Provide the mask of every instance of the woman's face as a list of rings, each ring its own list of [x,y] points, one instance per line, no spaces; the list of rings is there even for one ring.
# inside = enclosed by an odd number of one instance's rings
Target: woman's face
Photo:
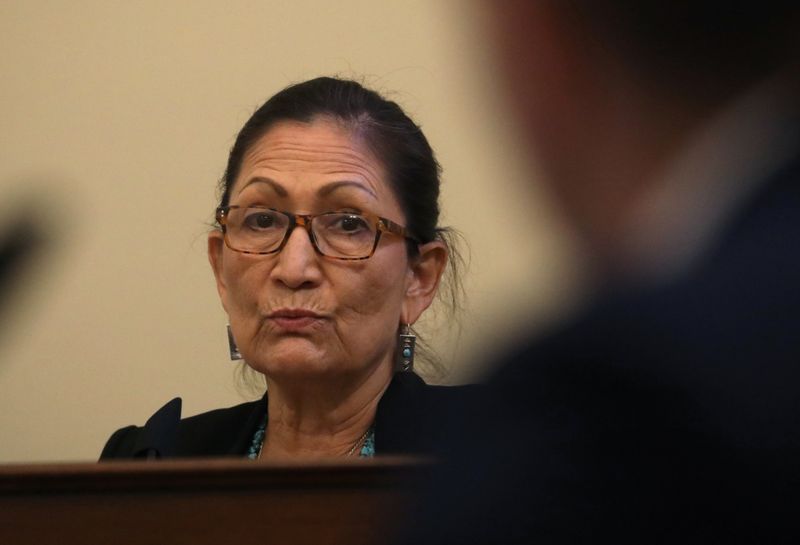
[[[228,314],[234,337],[247,364],[271,378],[309,378],[362,372],[393,363],[397,329],[402,320],[416,320],[414,304],[407,299],[415,277],[403,237],[384,234],[372,258],[358,261],[340,261],[316,254],[306,230],[297,226],[280,252],[267,255],[252,255],[235,252],[223,244],[221,233],[212,231],[209,238],[209,254],[223,304]],[[230,191],[230,205],[258,205],[300,214],[316,214],[332,211],[369,212],[405,226],[405,217],[389,186],[381,163],[347,130],[332,120],[318,119],[310,123],[284,122],[275,125],[245,153],[238,178]]]

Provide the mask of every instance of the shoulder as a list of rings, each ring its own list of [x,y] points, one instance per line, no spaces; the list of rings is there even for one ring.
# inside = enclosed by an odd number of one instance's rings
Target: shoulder
[[[436,438],[438,432],[451,412],[462,406],[473,406],[480,394],[482,388],[476,385],[450,386],[428,385],[415,373],[397,373],[379,403],[375,423],[376,449],[380,454],[427,454],[432,452],[437,443]]]
[[[259,400],[240,404],[232,407],[214,410],[184,419],[179,428],[176,452],[177,456],[221,456],[232,455],[239,456],[244,454],[257,427],[266,417],[266,401],[263,397]]]
[[[174,437],[167,438],[170,445],[165,457],[221,456],[242,454],[246,450],[248,442],[260,421],[266,416],[266,403],[263,399],[225,408],[217,409],[181,419],[178,423]],[[101,460],[134,458],[149,447],[154,439],[148,429],[152,418],[143,426],[128,426],[115,431],[107,442],[100,457]]]
[[[488,381],[476,425],[493,433],[498,441],[511,438],[521,450],[532,450],[531,446],[560,448],[568,437],[583,460],[599,452],[613,452],[615,463],[626,461],[629,468],[653,467],[668,457],[673,459],[675,483],[703,467],[740,455],[765,468],[794,467],[795,459],[784,446],[798,443],[797,412],[800,348],[796,340],[800,325],[800,255],[795,248],[800,232],[800,159],[763,186],[739,211],[712,247],[686,274],[666,284],[626,289],[606,294],[582,313],[542,338],[534,339],[502,358]],[[470,444],[475,421],[465,423],[454,449]],[[694,468],[678,465],[685,459],[695,464]]]
[[[134,447],[141,428],[134,425],[130,425],[116,430],[106,442],[100,456],[100,460],[114,459],[119,458],[128,458],[133,457]]]
[[[474,384],[454,386],[434,385],[427,384],[421,377],[413,373],[397,373],[387,389],[380,403],[380,409],[389,410],[402,407],[406,411],[411,410],[421,412],[425,412],[450,403],[459,403],[472,400],[479,395],[482,387]]]

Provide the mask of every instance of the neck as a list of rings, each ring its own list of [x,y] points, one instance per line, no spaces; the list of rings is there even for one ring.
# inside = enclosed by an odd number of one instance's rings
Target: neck
[[[268,420],[261,458],[304,457],[313,458],[348,455],[373,423],[379,401],[392,378],[393,370],[391,365],[382,364],[363,375],[320,380],[283,380],[267,379],[268,391]]]

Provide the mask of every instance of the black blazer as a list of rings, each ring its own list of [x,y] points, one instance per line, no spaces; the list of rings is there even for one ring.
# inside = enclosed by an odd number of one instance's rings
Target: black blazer
[[[435,415],[443,414],[450,404],[459,404],[476,392],[475,386],[448,387],[427,385],[419,376],[412,373],[397,373],[379,402],[375,422],[375,448],[377,454],[430,454],[439,428]],[[167,445],[159,448],[163,457],[199,457],[242,456],[246,454],[256,430],[266,417],[266,393],[262,399],[228,408],[215,410],[179,420],[175,434],[166,441]],[[101,460],[132,458],[152,444],[144,427],[129,426],[118,430],[108,440],[101,454]]]

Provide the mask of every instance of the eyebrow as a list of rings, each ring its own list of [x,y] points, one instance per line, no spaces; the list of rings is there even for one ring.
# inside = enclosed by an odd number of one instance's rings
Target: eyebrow
[[[364,185],[355,181],[347,180],[343,180],[341,181],[336,181],[325,185],[318,190],[318,196],[323,197],[330,195],[333,192],[343,187],[353,187],[361,190],[369,194],[376,200],[378,200],[377,196],[370,187]]]
[[[361,190],[369,194],[376,200],[378,200],[377,196],[371,188],[355,181],[349,180],[342,180],[329,183],[320,188],[317,193],[319,197],[326,197],[335,191],[344,187],[353,187]],[[259,176],[251,179],[239,190],[238,194],[240,194],[249,186],[256,183],[262,183],[267,185],[272,188],[279,197],[288,197],[288,191],[281,185],[277,182],[269,178]]]
[[[247,187],[256,183],[261,183],[265,184],[269,186],[281,197],[287,197],[288,193],[285,188],[273,180],[269,178],[263,177],[253,177],[239,190],[237,194],[241,194]]]

